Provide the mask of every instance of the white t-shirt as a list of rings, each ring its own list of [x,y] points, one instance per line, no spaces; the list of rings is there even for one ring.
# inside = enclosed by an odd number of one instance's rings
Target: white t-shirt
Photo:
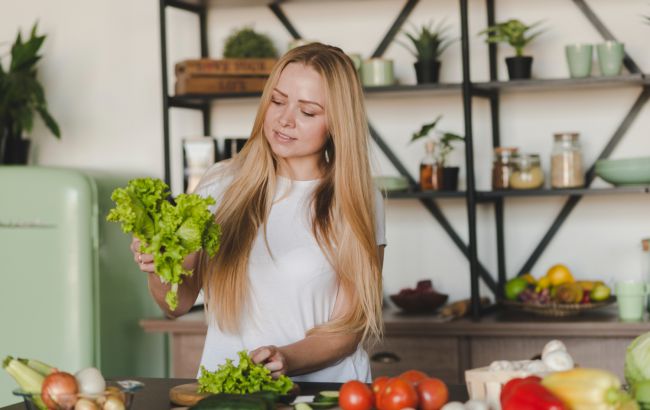
[[[309,201],[318,181],[293,181],[279,176],[275,199],[282,198],[272,206],[267,223],[267,236],[273,259],[265,245],[263,227],[259,230],[251,251],[248,267],[251,290],[251,307],[239,334],[235,335],[222,332],[212,321],[208,321],[208,330],[200,364],[213,371],[228,358],[236,360],[237,352],[243,350],[249,351],[265,345],[283,346],[303,339],[309,329],[329,321],[337,296],[337,281],[335,272],[318,245],[312,233],[311,226]],[[370,382],[371,378],[368,355],[360,344],[354,353],[331,366],[311,373],[293,377],[295,381],[326,382],[345,382],[352,379]],[[376,217],[377,245],[386,245],[383,200],[380,191],[376,191]],[[217,202],[216,207],[231,178],[224,178],[206,186],[200,187],[197,193],[203,196],[212,196]]]

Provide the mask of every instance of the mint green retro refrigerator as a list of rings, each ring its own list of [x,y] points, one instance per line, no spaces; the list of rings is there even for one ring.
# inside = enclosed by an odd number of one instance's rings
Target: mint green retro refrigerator
[[[142,376],[163,377],[168,373],[166,336],[158,334],[145,334],[137,323],[142,318],[162,315],[148,293],[145,276],[133,262],[129,249],[130,237],[122,233],[117,224],[105,222],[105,217],[112,204],[110,194],[115,187],[126,185],[131,176],[119,176],[68,169],[18,166],[0,166],[0,360],[7,355],[36,358],[73,373],[84,367],[97,366],[108,377]],[[17,384],[0,369],[0,407],[18,401],[10,392]]]

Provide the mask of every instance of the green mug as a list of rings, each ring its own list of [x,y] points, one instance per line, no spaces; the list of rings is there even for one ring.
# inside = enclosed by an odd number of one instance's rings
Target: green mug
[[[593,46],[590,44],[573,44],[565,46],[566,57],[571,78],[581,78],[590,76],[592,69]]]
[[[615,284],[615,290],[619,312],[619,316],[622,321],[639,321],[643,319],[644,305],[650,289],[650,285],[646,283],[638,281],[622,281]]]
[[[361,68],[361,75],[363,86],[388,86],[394,84],[393,61],[388,59],[380,58],[373,58],[363,61]]]
[[[597,51],[600,70],[603,76],[615,76],[620,74],[625,54],[623,43],[612,41],[608,41],[597,45]]]

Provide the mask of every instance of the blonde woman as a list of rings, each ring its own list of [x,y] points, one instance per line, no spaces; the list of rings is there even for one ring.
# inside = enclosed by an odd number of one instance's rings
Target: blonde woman
[[[292,49],[279,60],[267,82],[249,140],[236,159],[218,163],[203,177],[196,192],[216,198],[215,217],[223,232],[220,252],[211,260],[201,253],[187,257],[186,266],[197,271],[180,286],[178,310],[170,312],[163,299],[167,289],[153,273],[152,255],[139,255],[137,239],[131,244],[134,256],[142,271],[149,272],[149,286],[154,299],[169,316],[176,317],[189,311],[202,288],[207,306],[208,328],[201,364],[211,371],[243,349],[249,349],[253,362],[265,364],[275,378],[283,373],[303,381],[342,382],[352,379],[371,381],[369,359],[362,342],[379,339],[382,329],[381,303],[382,293],[381,272],[385,242],[382,197],[372,184],[368,154],[369,142],[362,91],[353,63],[340,49],[322,44],[312,44]]]

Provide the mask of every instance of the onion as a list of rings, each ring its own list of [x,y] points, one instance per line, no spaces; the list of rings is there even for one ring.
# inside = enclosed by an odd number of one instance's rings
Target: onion
[[[63,372],[55,372],[47,376],[42,383],[41,396],[48,409],[56,409],[60,408],[65,409],[72,409],[74,406],[77,399],[78,387],[75,377],[69,373]]]
[[[78,371],[75,375],[78,384],[79,392],[86,395],[98,395],[103,393],[106,386],[106,382],[98,368],[90,367]]]
[[[99,410],[99,408],[96,403],[90,400],[85,398],[82,398],[77,401],[75,405],[74,410]]]
[[[103,406],[103,410],[125,410],[125,406],[123,402],[118,398],[114,396],[109,396]]]

